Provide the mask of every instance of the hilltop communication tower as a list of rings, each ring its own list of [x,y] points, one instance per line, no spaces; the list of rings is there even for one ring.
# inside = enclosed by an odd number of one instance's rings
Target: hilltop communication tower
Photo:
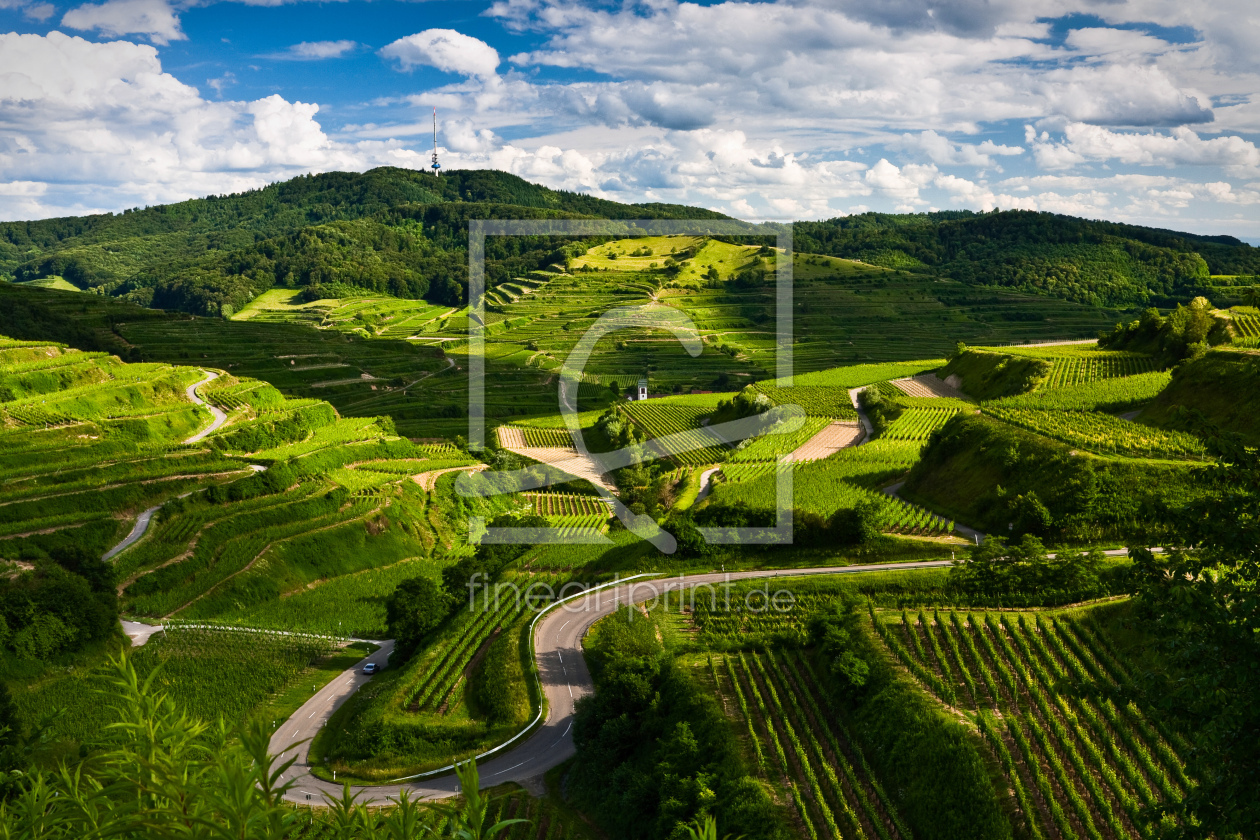
[[[441,167],[438,159],[436,129],[436,108],[433,109],[433,147],[431,167],[435,176],[439,176]]]

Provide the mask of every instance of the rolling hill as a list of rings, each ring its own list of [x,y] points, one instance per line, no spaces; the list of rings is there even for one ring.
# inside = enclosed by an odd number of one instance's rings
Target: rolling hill
[[[498,171],[453,171],[440,178],[409,170],[382,168],[363,173],[331,173],[302,177],[256,190],[110,214],[0,224],[0,275],[22,283],[53,280],[148,305],[206,315],[232,314],[267,289],[345,286],[457,307],[466,301],[466,224],[469,218],[724,218],[701,208],[659,204],[625,204],[549,189]],[[903,215],[867,214],[795,225],[796,249],[987,287],[1058,298],[1092,306],[1125,307],[1187,299],[1208,289],[1212,275],[1253,275],[1260,271],[1260,251],[1230,237],[1210,237],[1026,211],[983,213],[953,212]],[[488,277],[502,282],[580,252],[558,238],[524,241],[494,238],[488,245]]]

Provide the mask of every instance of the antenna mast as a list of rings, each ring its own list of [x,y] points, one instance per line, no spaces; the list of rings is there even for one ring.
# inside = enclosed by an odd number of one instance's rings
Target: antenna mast
[[[433,150],[431,167],[435,176],[440,176],[440,164],[438,160],[436,128],[436,108],[433,109]]]

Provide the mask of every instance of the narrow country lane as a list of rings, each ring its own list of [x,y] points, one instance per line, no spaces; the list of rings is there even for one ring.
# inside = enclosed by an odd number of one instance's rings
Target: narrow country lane
[[[208,409],[214,418],[209,426],[185,440],[184,444],[192,444],[200,441],[221,427],[228,418],[223,411],[200,398],[197,393],[198,388],[218,378],[221,374],[217,372],[210,372],[204,379],[187,387],[186,392],[189,399],[196,404]]]
[[[146,532],[153,516],[163,505],[156,505],[145,510],[140,513],[132,529],[126,537],[102,556],[102,561],[108,561],[138,541]]]
[[[546,717],[535,730],[511,747],[479,761],[480,777],[485,787],[513,781],[537,791],[541,775],[574,754],[572,727],[576,702],[594,689],[582,652],[582,640],[591,626],[626,603],[638,603],[699,587],[707,589],[696,597],[723,597],[720,584],[742,580],[822,574],[845,574],[875,571],[949,567],[949,560],[801,569],[764,570],[636,580],[581,596],[554,608],[538,621],[534,635],[534,651],[547,704]],[[323,794],[339,796],[343,786],[312,777],[308,760],[309,739],[355,691],[371,678],[360,673],[365,662],[385,663],[392,644],[345,672],[316,694],[276,731],[270,743],[271,753],[297,759],[284,778],[295,783],[288,798],[295,803],[319,805],[324,803]],[[352,786],[352,791],[364,802],[384,803],[405,790],[414,798],[441,798],[455,794],[459,782],[449,772],[426,779],[402,780],[382,785]]]

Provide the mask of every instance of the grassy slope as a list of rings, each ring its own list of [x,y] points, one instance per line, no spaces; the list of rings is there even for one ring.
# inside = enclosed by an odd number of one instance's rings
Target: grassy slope
[[[942,379],[956,375],[961,379],[961,389],[970,396],[984,400],[1010,396],[1032,390],[1049,373],[1050,364],[1043,360],[976,350],[969,350],[950,361],[938,374]]]
[[[1161,503],[1175,504],[1188,490],[1189,465],[1133,459],[1095,457],[983,415],[961,415],[952,420],[927,444],[921,462],[911,470],[901,495],[989,533],[1006,533],[1015,515],[1010,506],[1012,498],[1033,491],[1055,520],[1048,537],[1073,543],[1143,537],[1132,523],[1158,520]]]
[[[430,465],[455,466],[471,461],[448,447],[420,447],[391,436],[372,419],[340,419],[325,402],[288,401],[266,384],[227,375],[202,389],[203,396],[228,408],[229,423],[196,447],[180,441],[210,421],[205,410],[187,401],[183,388],[205,376],[201,368],[123,363],[110,356],[0,338],[0,470],[6,485],[0,496],[0,532],[13,537],[0,541],[0,558],[42,562],[68,545],[99,554],[125,534],[139,509],[167,502],[142,540],[112,561],[124,611],[153,617],[176,613],[201,620],[258,616],[264,626],[296,628],[282,621],[284,593],[322,608],[299,628],[329,633],[384,632],[381,602],[399,578],[395,570],[380,575],[369,570],[417,557],[403,571],[432,576],[465,549],[464,515],[475,510],[493,516],[510,498],[456,507],[449,483],[431,495],[409,480]],[[23,711],[33,714],[52,703],[82,708],[82,721],[61,732],[79,740],[92,729],[89,694],[100,680],[53,680],[65,656],[26,661],[0,652],[0,678],[21,679]],[[206,673],[192,666],[168,669],[169,689],[180,699],[204,701]],[[264,664],[234,652],[231,668],[258,669]],[[326,594],[318,584],[347,576],[347,586],[331,583]],[[270,464],[270,471],[254,475],[248,463]],[[359,491],[345,489],[361,474],[366,477]],[[91,669],[103,652],[99,650],[81,663]],[[294,674],[305,673],[306,662],[294,660]],[[266,697],[260,695],[232,713],[246,710]],[[198,492],[228,482],[230,486],[212,493]],[[325,595],[343,592],[343,602]]]
[[[1175,369],[1170,384],[1138,418],[1155,425],[1177,428],[1186,428],[1190,420],[1183,409],[1200,411],[1209,424],[1221,430],[1238,434],[1251,444],[1260,444],[1260,364],[1260,355],[1219,350],[1196,360],[1184,362]]]

